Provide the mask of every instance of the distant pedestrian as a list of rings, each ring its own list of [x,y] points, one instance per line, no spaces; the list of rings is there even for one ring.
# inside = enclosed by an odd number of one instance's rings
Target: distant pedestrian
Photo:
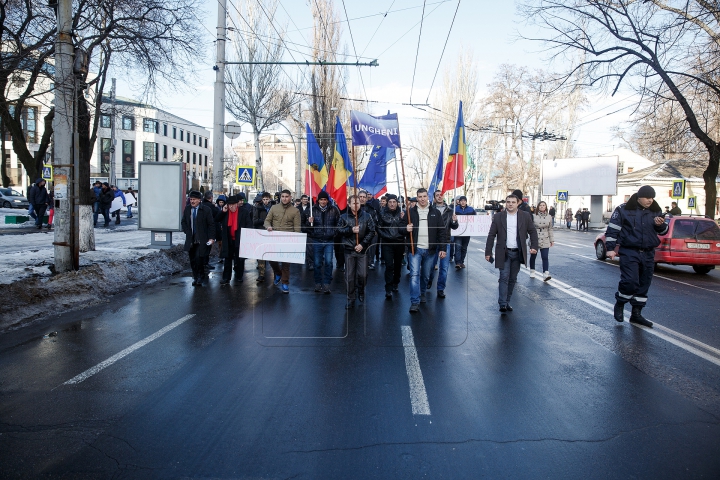
[[[212,213],[213,219],[217,218],[217,217],[220,212],[220,210],[217,206],[213,201],[214,195],[212,191],[206,191],[203,196],[202,205],[208,207]],[[203,261],[207,271],[214,270],[215,267],[209,264],[209,262],[212,249],[208,249],[203,253],[205,253]],[[217,239],[220,235],[221,227],[219,222],[215,221],[215,234],[214,238]]]
[[[458,269],[465,268],[465,260],[469,243],[472,238],[468,236],[457,236],[455,239],[455,268]],[[458,204],[455,208],[455,215],[459,216],[462,215],[475,215],[477,214],[473,207],[467,205],[467,199],[464,195],[457,198]]]
[[[500,270],[498,302],[500,312],[504,313],[513,310],[510,302],[521,264],[527,264],[528,260],[527,243],[527,238],[530,238],[530,254],[537,253],[538,245],[538,238],[531,214],[517,210],[521,200],[511,193],[506,199],[505,210],[493,217],[485,248],[486,259],[488,262],[492,261],[493,246],[497,237],[497,245],[495,249],[495,267]]]
[[[280,197],[280,203],[271,207],[264,222],[264,226],[268,231],[291,232],[301,233],[301,217],[298,209],[292,205],[291,198],[291,192],[288,190],[282,190]],[[285,262],[269,261],[275,275],[274,282],[275,285],[280,285],[282,293],[289,294],[289,286],[290,263]]]
[[[245,201],[236,196],[230,196],[227,200],[227,204],[224,205],[215,220],[220,222],[222,226],[222,244],[220,252],[220,257],[224,258],[224,266],[222,276],[221,285],[229,284],[234,270],[236,283],[242,283],[245,266],[245,258],[239,257],[239,249],[242,229],[252,229],[252,219],[250,213],[239,205]]]
[[[313,242],[312,238],[309,234],[309,226],[308,219],[312,216],[310,200],[308,195],[303,194],[300,199],[300,204],[298,208],[301,214],[301,231],[307,234],[305,267],[312,271],[314,268],[314,252],[312,242]]]
[[[427,190],[421,187],[417,192],[417,205],[408,210],[406,217],[407,224],[406,231],[407,238],[412,243],[407,246],[411,249],[409,254],[410,274],[410,313],[419,312],[419,303],[426,303],[425,295],[435,254],[440,249],[439,258],[444,259],[446,255],[446,249],[448,241],[446,226],[438,209],[430,204]]]
[[[584,208],[581,216],[582,224],[583,231],[587,232],[589,227],[590,211],[586,208]]]
[[[188,252],[193,276],[192,286],[202,286],[205,279],[204,259],[206,255],[215,241],[215,223],[211,209],[205,205],[201,204],[203,195],[197,191],[191,191],[189,197],[189,205],[185,207],[181,224],[184,233],[186,237],[184,246],[184,250]]]
[[[99,199],[102,188],[102,182],[96,181],[93,185],[92,189],[94,197],[93,210],[94,215],[95,213],[95,222],[96,224],[97,215],[99,212]]]
[[[654,201],[655,191],[652,187],[646,185],[641,187],[627,202],[617,207],[611,216],[605,235],[607,255],[611,260],[619,254],[621,278],[615,296],[614,317],[617,322],[624,322],[624,305],[629,302],[632,308],[630,322],[652,328],[653,323],[642,316],[642,310],[647,304],[649,289],[652,281],[655,263],[655,249],[660,243],[658,236],[667,233],[669,227],[662,216],[662,208]],[[617,255],[614,250],[618,244],[620,248]]]
[[[104,227],[107,228],[110,223],[110,218],[109,213],[115,196],[108,182],[103,182],[99,196],[98,207],[98,211],[94,215],[94,226],[97,226],[98,215],[102,213],[104,220]]]
[[[582,210],[580,209],[578,209],[574,216],[574,217],[576,221],[576,230],[579,231],[580,231],[582,222]]]
[[[264,224],[266,218],[269,211],[272,206],[272,198],[270,192],[263,192],[260,198],[260,201],[254,206],[253,215],[253,228],[258,229],[265,229]],[[263,259],[257,259],[258,271],[258,276],[256,281],[259,283],[264,282],[266,269],[266,261]]]
[[[554,246],[554,236],[551,218],[547,212],[547,205],[545,201],[540,201],[537,206],[535,214],[533,218],[534,225],[537,232],[538,241],[538,245],[542,260],[543,281],[547,281],[551,279],[549,271],[549,248]],[[537,252],[530,255],[530,277],[534,279],[535,273],[535,267]]]
[[[573,217],[573,213],[571,208],[567,208],[567,209],[565,213],[565,220],[567,228],[567,229],[571,229],[572,221]]]
[[[549,214],[551,218],[552,222],[552,224],[553,228],[555,224],[555,220],[556,210],[554,205],[552,206],[551,206],[549,210]],[[541,204],[538,204],[538,209],[540,205]]]
[[[125,194],[125,198],[127,207],[127,214],[126,218],[133,218],[132,207],[136,206],[137,209],[137,200],[136,193],[132,187],[128,187],[128,188]]]
[[[397,292],[401,278],[402,262],[404,257],[406,236],[404,232],[405,226],[407,222],[404,220],[405,214],[399,206],[397,198],[394,194],[387,194],[387,206],[380,211],[378,231],[382,239],[382,258],[385,265],[385,291],[386,299],[392,299],[392,292]]]
[[[374,206],[372,197],[367,191],[361,191],[358,195],[361,210],[370,215],[376,228],[379,222],[378,213]],[[369,247],[368,256],[368,270],[375,270],[375,259],[377,248],[378,239],[377,232],[374,235]]]
[[[671,202],[671,205],[672,207],[669,212],[672,215],[682,215],[682,211],[681,210],[678,206],[677,202]]]
[[[28,192],[28,202],[31,204],[36,215],[35,223],[36,229],[41,229],[46,211],[49,203],[49,196],[46,187],[46,181],[40,177],[30,188]]]
[[[46,228],[51,229],[53,225],[55,209],[54,206],[54,190],[49,191],[48,212],[48,222]]]
[[[360,303],[364,303],[369,257],[368,249],[373,241],[376,229],[372,216],[361,209],[358,196],[352,194],[348,199],[348,207],[346,213],[340,216],[338,224],[338,231],[342,237],[342,241],[345,253],[345,276],[347,295],[346,309],[354,309],[356,296]]]
[[[122,202],[122,207],[127,207],[126,200],[124,193],[116,186],[114,185],[111,187],[115,198],[120,198]],[[115,224],[118,225],[120,224],[120,213],[121,209],[118,209],[111,212],[112,216],[116,216]]]
[[[312,214],[308,219],[308,236],[312,238],[312,246],[314,250],[314,268],[315,292],[319,293],[330,294],[330,284],[332,279],[333,265],[333,240],[336,234],[338,224],[340,217],[340,211],[333,205],[329,204],[329,195],[324,191],[320,191],[317,197],[317,202],[312,208]]]

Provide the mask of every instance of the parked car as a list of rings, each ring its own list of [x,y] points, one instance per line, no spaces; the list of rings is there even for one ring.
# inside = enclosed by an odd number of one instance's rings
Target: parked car
[[[5,208],[23,208],[27,209],[29,205],[28,199],[18,192],[10,188],[0,188],[0,207]]]
[[[720,228],[715,221],[701,217],[673,216],[668,215],[665,220],[669,227],[668,233],[658,236],[661,242],[655,252],[655,263],[664,263],[674,265],[690,265],[697,274],[706,274],[720,264]],[[596,237],[594,244],[597,258],[605,261],[607,253],[605,242],[605,234],[603,233]],[[615,247],[616,253],[619,247]]]

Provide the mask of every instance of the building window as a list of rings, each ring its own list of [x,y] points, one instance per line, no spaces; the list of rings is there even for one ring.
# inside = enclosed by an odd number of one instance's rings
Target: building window
[[[283,162],[283,156],[280,156],[279,159],[279,163],[282,164]]]
[[[177,138],[177,128],[174,126],[173,125],[172,132],[173,130],[172,138],[175,139]]]
[[[188,144],[191,143],[191,139],[190,132],[188,132],[186,138],[187,136],[187,142]]]
[[[205,138],[204,143],[204,148],[206,148],[207,150],[208,146],[208,140],[209,139]]]
[[[173,158],[176,155],[177,151],[175,147],[172,148]]]
[[[209,156],[205,155],[204,162],[204,166],[207,167],[208,161],[208,157]]]
[[[163,124],[163,135],[167,137],[168,135],[168,128],[167,124]]]
[[[183,129],[180,129],[180,141],[183,141],[184,139],[184,133]]]
[[[102,128],[111,128],[111,119],[110,115],[105,114],[101,114],[100,123]]]
[[[111,157],[111,150],[112,144],[110,138],[101,138],[100,166],[100,171],[102,176],[109,176],[110,171]]]
[[[628,167],[627,171],[629,172],[627,173],[631,173],[635,170],[634,169],[633,167]]]
[[[24,132],[26,142],[31,143],[37,143],[37,121],[38,111],[37,107],[24,107],[21,113],[20,119],[22,131]],[[11,115],[15,115],[15,108],[11,104],[9,110]],[[5,134],[9,137],[9,131]]]
[[[143,121],[143,130],[144,132],[153,133],[158,133],[159,131],[159,123],[156,121],[152,119],[144,118]]]
[[[193,134],[193,145],[196,145],[197,135],[195,134]]]
[[[134,141],[128,140],[122,140],[122,178],[134,178],[135,176],[134,146]]]
[[[617,173],[619,174],[623,174],[624,172],[624,162],[618,162]]]
[[[122,129],[125,130],[134,130],[134,117],[132,116],[123,115],[122,118]]]
[[[196,163],[196,154],[197,153],[193,152],[193,162],[192,162],[194,166]]]
[[[168,154],[168,149],[167,145],[163,145],[163,159],[166,160],[167,160]]]
[[[281,178],[283,177],[283,173],[282,170],[278,170],[278,177],[282,177]]]
[[[188,150],[186,153],[186,163],[190,164],[190,153]]]
[[[143,160],[147,162],[153,161],[157,161],[156,148],[156,143],[152,142],[143,142]]]

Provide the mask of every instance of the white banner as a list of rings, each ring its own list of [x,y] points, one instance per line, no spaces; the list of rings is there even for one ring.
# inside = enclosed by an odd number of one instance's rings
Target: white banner
[[[451,236],[471,237],[480,236],[487,236],[492,222],[492,216],[488,215],[458,215],[457,217],[459,225],[457,229],[451,230]]]
[[[111,205],[109,212],[112,213],[119,210],[123,208],[123,204],[122,199],[121,197],[115,197]]]
[[[303,264],[305,263],[306,243],[307,234],[303,233],[273,231],[269,232],[265,230],[250,229],[242,228],[240,234],[239,256],[245,258]]]

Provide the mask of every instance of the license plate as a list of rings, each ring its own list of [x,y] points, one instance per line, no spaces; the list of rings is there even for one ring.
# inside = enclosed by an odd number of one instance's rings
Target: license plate
[[[698,243],[687,243],[687,248],[696,249],[710,249],[710,244]]]

